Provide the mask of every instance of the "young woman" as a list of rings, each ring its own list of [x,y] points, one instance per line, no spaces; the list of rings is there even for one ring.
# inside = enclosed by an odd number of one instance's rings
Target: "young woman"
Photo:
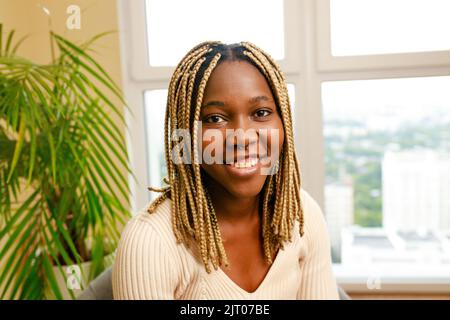
[[[284,76],[278,65],[268,54],[250,42],[228,45],[217,42],[204,42],[191,49],[176,67],[169,86],[165,125],[165,139],[168,187],[160,190],[161,195],[130,220],[122,233],[113,270],[113,294],[115,299],[338,299],[337,287],[331,266],[330,244],[325,221],[320,208],[313,198],[301,187],[300,173],[295,151],[290,105]],[[201,156],[209,145],[208,132],[219,133],[218,147],[211,155],[226,157],[225,152],[233,151],[231,161],[200,161]],[[193,139],[186,142],[192,151],[174,152],[181,141],[173,138],[177,129],[185,129]],[[264,159],[276,160],[269,174],[263,173]],[[230,132],[245,132],[228,139]]]

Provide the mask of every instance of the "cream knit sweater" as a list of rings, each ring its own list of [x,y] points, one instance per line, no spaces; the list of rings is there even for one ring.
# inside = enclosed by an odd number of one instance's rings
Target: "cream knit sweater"
[[[301,238],[298,231],[299,224],[296,220],[292,241],[285,244],[284,249],[279,252],[263,281],[255,291],[250,293],[240,287],[220,269],[214,270],[208,275],[194,245],[188,249],[182,244],[177,244],[172,230],[170,199],[166,199],[153,214],[148,214],[145,207],[130,220],[123,231],[117,251],[113,272],[113,295],[115,299],[248,299],[252,300],[277,299],[338,299],[337,287],[332,270],[329,238],[323,214],[317,203],[305,190],[301,189],[301,195],[304,207],[305,235]]]

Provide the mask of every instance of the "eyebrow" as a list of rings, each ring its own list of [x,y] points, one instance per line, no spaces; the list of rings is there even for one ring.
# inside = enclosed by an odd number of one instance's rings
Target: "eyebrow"
[[[249,103],[254,103],[262,101],[269,101],[273,100],[268,97],[264,95],[259,95],[261,96],[252,97],[254,98],[249,99]]]
[[[212,100],[214,101],[210,101],[203,105],[202,108],[209,107],[209,106],[213,106],[224,107],[225,105],[225,103],[221,101],[216,101]]]
[[[269,101],[273,100],[264,95],[259,95],[261,96],[256,96],[248,100],[248,103],[254,103],[262,101]],[[225,107],[225,102],[213,100],[208,102],[202,106],[203,108],[211,106]]]

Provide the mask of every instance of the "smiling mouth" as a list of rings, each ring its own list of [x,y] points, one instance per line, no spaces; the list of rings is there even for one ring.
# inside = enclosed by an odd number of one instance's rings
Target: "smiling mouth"
[[[232,163],[230,164],[226,164],[228,165],[235,168],[241,169],[245,169],[249,168],[256,167],[259,161],[259,159],[257,158],[246,158],[248,159],[243,159]]]

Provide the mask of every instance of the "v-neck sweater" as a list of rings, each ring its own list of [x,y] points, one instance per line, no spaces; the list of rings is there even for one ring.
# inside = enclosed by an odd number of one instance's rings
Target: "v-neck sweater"
[[[320,299],[338,299],[337,285],[332,270],[330,243],[327,227],[321,208],[305,189],[301,189],[301,196],[304,213],[304,235],[300,238],[299,229],[299,221],[295,222],[291,241],[284,242],[284,248],[280,249],[263,280],[254,292],[248,292],[235,283],[220,267],[216,270],[211,266],[212,272],[208,274],[195,245],[188,247],[181,243],[177,243],[172,227],[171,200],[166,198],[151,215],[147,211],[148,205],[131,218],[123,230],[116,253],[112,277],[113,295],[114,299],[154,299],[200,300],[204,299],[225,300],[271,300]]]

